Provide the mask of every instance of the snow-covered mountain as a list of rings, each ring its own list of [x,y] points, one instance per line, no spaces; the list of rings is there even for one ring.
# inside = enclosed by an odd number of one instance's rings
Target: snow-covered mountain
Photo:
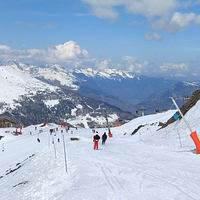
[[[60,88],[49,85],[34,78],[23,72],[19,71],[16,70],[9,66],[1,66],[0,69],[0,78],[1,82],[0,87],[1,94],[0,92],[1,112],[3,112],[8,108],[15,109],[18,104],[14,102],[19,99],[22,95],[26,95],[28,97],[29,95],[32,96],[36,95],[37,92],[42,92],[40,93],[47,92],[54,92]]]
[[[147,109],[145,112],[146,114],[151,113],[152,113],[155,111],[160,112],[158,111],[168,110],[172,108],[174,108],[174,106],[170,98],[168,97],[173,97],[176,101],[177,104],[181,107],[188,99],[188,97],[191,97],[192,93],[196,90],[200,88],[200,82],[192,82],[194,83],[185,82],[181,81],[183,82],[179,82],[169,89],[163,90],[151,95],[147,98],[136,105],[134,105],[134,110],[136,111],[140,109],[141,107],[145,107]]]
[[[106,125],[105,115],[104,111],[107,110],[109,117],[110,122],[113,123],[118,122],[119,119],[125,120],[130,119],[134,117],[131,113],[125,112],[116,107],[112,106],[101,101],[82,96],[70,90],[65,89],[45,83],[35,78],[31,75],[20,69],[9,65],[10,66],[0,66],[0,77],[1,81],[0,90],[1,90],[0,97],[0,113],[3,113],[7,110],[11,110],[13,115],[20,121],[26,125],[40,123],[45,121],[51,122],[55,122],[62,121],[67,122],[75,126],[89,127]],[[74,119],[78,120],[76,118],[80,119],[78,124],[74,124]],[[83,119],[87,119],[85,124],[82,123]]]
[[[40,199],[57,200],[64,200],[68,199],[79,200],[149,200],[199,200],[200,193],[199,186],[200,175],[199,160],[200,154],[196,155],[196,148],[194,143],[190,136],[190,131],[182,119],[174,121],[162,130],[160,124],[165,122],[175,114],[176,110],[170,110],[170,111],[139,117],[120,127],[111,128],[113,138],[108,138],[105,145],[99,144],[99,150],[93,150],[93,134],[91,129],[77,129],[73,128],[63,134],[60,126],[55,124],[49,124],[44,127],[37,125],[27,127],[23,129],[22,135],[14,136],[10,133],[16,129],[9,128],[0,129],[0,136],[4,136],[0,141],[1,152],[0,150],[0,182],[1,200],[36,200]],[[192,96],[196,100],[192,107],[185,113],[185,118],[191,127],[192,131],[196,131],[199,137],[200,129],[200,116],[199,112],[200,108],[200,95],[196,96],[200,91],[199,91]],[[48,129],[55,129],[59,129],[51,136]],[[107,129],[96,129],[101,136]],[[36,141],[39,136],[40,144]]]
[[[87,69],[67,69],[57,65],[32,66],[28,64],[21,63],[17,61],[13,61],[7,64],[16,69],[30,74],[40,80],[48,83],[57,86],[75,91],[79,94],[101,100],[115,106],[128,111],[132,111],[132,105],[140,102],[149,96],[161,90],[168,89],[174,85],[178,81],[160,78],[141,76],[139,76],[133,73],[114,69],[109,69],[97,70],[89,68]]]

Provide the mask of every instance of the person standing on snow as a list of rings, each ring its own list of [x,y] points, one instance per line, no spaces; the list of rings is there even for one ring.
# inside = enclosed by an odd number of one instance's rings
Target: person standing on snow
[[[107,140],[107,136],[105,131],[104,134],[102,136],[102,145],[105,145],[105,141]]]
[[[94,150],[97,149],[98,151],[98,144],[100,137],[98,134],[98,132],[95,133],[97,134],[93,136],[94,146]]]

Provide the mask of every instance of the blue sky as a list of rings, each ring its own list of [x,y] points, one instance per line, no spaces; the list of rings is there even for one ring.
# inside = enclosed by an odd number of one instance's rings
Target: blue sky
[[[184,0],[186,1],[175,0],[88,0],[1,0],[0,5],[0,60],[5,61],[15,59],[37,65],[49,63],[53,64],[56,63],[69,68],[92,67],[101,69],[106,68],[115,68],[152,76],[169,76],[183,77],[188,76],[195,80],[199,78],[200,72],[199,68],[200,48],[200,0]]]

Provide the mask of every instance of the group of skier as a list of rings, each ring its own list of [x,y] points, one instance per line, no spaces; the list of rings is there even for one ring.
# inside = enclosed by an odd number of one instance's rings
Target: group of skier
[[[98,143],[100,139],[100,135],[99,137],[98,132],[96,132],[93,137],[94,146],[94,150],[97,149],[98,151]],[[102,145],[105,145],[105,143],[107,139],[107,136],[105,131],[104,134],[102,136]]]
[[[92,130],[92,131],[94,134],[93,138],[94,146],[94,151],[95,149],[98,150],[98,144],[100,139],[102,139],[102,145],[105,145],[105,143],[107,139],[108,136],[107,135],[105,131],[104,134],[100,137],[97,131],[95,133],[95,130]],[[53,130],[53,129],[50,129],[50,133],[52,136]],[[40,140],[38,136],[37,140],[39,144],[40,142]],[[58,142],[59,144],[60,140],[58,137]],[[61,133],[63,133],[63,130],[61,130]],[[32,132],[30,132],[30,135],[32,135]]]

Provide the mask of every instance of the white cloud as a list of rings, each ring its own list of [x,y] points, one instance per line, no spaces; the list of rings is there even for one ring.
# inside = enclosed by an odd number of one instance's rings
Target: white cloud
[[[117,64],[118,68],[123,69],[127,71],[132,72],[139,74],[144,73],[148,71],[149,63],[150,62],[145,61],[142,63],[140,63],[138,62],[136,57],[128,56],[124,56],[121,60],[121,62]]]
[[[154,40],[158,41],[162,40],[163,36],[159,34],[156,32],[151,32],[153,33],[145,34],[145,39],[150,40]]]
[[[155,64],[151,63],[147,62],[149,61],[139,62],[138,59],[135,57],[130,56],[126,56],[121,59],[121,60],[122,61],[117,64],[118,69],[122,69],[127,71],[132,72],[139,74],[150,76],[156,76],[171,77],[176,75],[181,74],[184,76],[185,76],[190,73],[191,73],[192,68],[191,70],[189,66],[187,63],[176,64],[178,63],[165,63],[159,66]]]
[[[102,61],[98,61],[98,60],[90,56],[87,50],[81,48],[75,41],[70,41],[63,44],[60,44],[45,50],[43,49],[37,49],[19,50],[13,49],[8,46],[4,45],[0,45],[0,59],[7,61],[8,60],[18,60],[27,62],[31,64],[43,64],[50,63],[61,64],[62,66],[66,66],[71,68],[76,67],[81,67],[79,68],[88,67],[96,67],[100,69],[112,68],[116,68],[122,70],[150,76],[164,76],[168,77],[172,75],[174,76],[179,74],[184,75],[190,75],[198,73],[199,69],[199,60],[189,63],[183,63],[179,64],[175,63],[165,63],[160,66],[147,62],[148,61],[139,62],[137,58],[133,56],[124,56],[118,63],[114,62],[109,58]]]
[[[154,18],[152,17],[167,15],[173,11],[178,5],[178,1],[176,0],[125,0],[81,0],[84,2],[90,5],[92,14],[100,18],[112,19],[116,19],[119,17],[119,13],[114,9],[120,6],[120,7],[124,7],[127,12],[135,15],[139,14],[144,16],[148,18]]]
[[[138,0],[128,0],[126,6],[126,10],[130,13],[135,14],[139,14],[144,16],[148,18],[153,18],[157,16],[162,16],[167,15],[170,13],[175,9],[177,5],[177,1],[175,0]]]
[[[54,63],[67,65],[71,65],[76,67],[80,65],[84,62],[89,62],[94,60],[89,54],[87,50],[81,48],[77,43],[73,41],[70,41],[63,44],[60,44],[51,48],[49,48],[46,50],[37,49],[19,50],[11,49],[10,47],[2,45],[0,47],[0,58],[1,58],[5,60],[23,59],[27,61],[38,61],[42,63]]]
[[[124,56],[122,59],[122,60],[127,61],[127,62],[133,64],[131,63],[135,63],[137,59],[136,57],[128,56]]]
[[[157,21],[153,23],[153,25],[155,28],[165,30],[170,33],[177,33],[177,32],[182,30],[189,26],[189,25],[193,23],[199,25],[200,25],[200,15],[196,15],[195,13],[184,13],[176,12],[172,15],[171,19],[164,18]]]
[[[106,7],[102,6],[98,7],[99,6],[95,6],[93,7],[92,7],[91,11],[93,15],[97,16],[99,18],[108,19],[112,19],[114,20],[119,18],[119,15],[117,11],[111,7]]]
[[[171,24],[175,24],[181,27],[184,27],[190,24],[190,22],[194,20],[195,16],[195,15],[194,13],[184,14],[178,12],[174,13],[174,14],[171,19],[171,23],[170,21]]]
[[[95,16],[99,18],[112,20],[116,20],[120,18],[120,13],[122,9],[117,8],[124,8],[124,12],[134,15],[140,15],[146,17],[148,21],[154,30],[164,30],[171,34],[176,33],[188,27],[192,24],[200,25],[200,15],[193,13],[181,13],[180,10],[186,10],[190,8],[200,4],[200,0],[184,0],[186,1],[178,0],[81,0],[86,4],[90,5],[90,13]],[[157,41],[162,39],[161,35],[154,33],[146,34],[145,38],[148,40],[157,40]],[[135,24],[135,21],[132,22]]]
[[[100,62],[98,62],[97,60],[96,65],[97,68],[103,70],[101,69],[105,69],[108,68],[109,64],[109,62],[112,60],[108,59],[106,59],[104,60]]]
[[[10,49],[10,47],[6,45],[0,45],[0,51],[9,51]]]
[[[66,62],[78,60],[88,57],[89,53],[85,50],[83,48],[83,51],[79,45],[77,45],[74,41],[70,41],[63,44],[60,44],[54,47],[55,48],[49,48],[47,52],[47,53],[49,56],[50,57],[46,57],[47,61],[52,62],[60,61],[62,62]]]
[[[8,46],[4,45],[0,45],[0,58],[1,58],[6,61],[11,59],[15,60],[13,59],[20,59],[25,57],[28,56],[29,53],[27,51],[23,50],[14,50],[12,49]]]
[[[187,71],[188,69],[188,65],[185,63],[178,64],[172,63],[166,63],[162,65],[159,67],[159,68],[161,72],[166,72],[170,70],[170,74],[171,72],[171,70],[174,70],[179,71],[177,70],[183,71]]]

